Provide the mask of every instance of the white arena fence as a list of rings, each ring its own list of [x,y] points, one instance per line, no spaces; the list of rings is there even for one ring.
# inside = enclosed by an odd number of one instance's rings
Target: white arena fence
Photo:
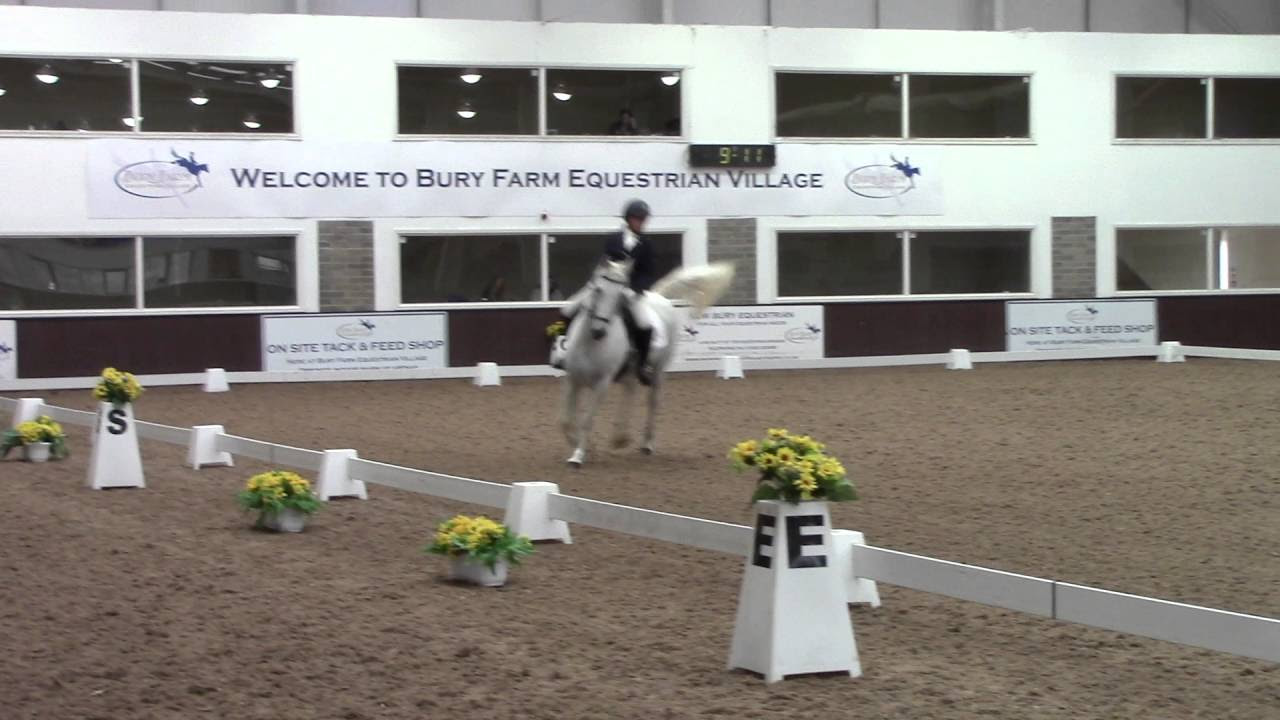
[[[854,544],[850,576],[1053,619],[1268,661],[1280,664],[1280,620],[1133,595],[922,556],[878,547]],[[744,557],[752,550],[752,527],[632,507],[552,492],[547,497],[547,512],[552,520]],[[349,476],[365,482],[484,507],[507,508],[512,486],[354,458],[349,461]],[[267,463],[317,473],[325,453],[220,433],[214,441],[215,450]],[[195,430],[136,420],[138,436],[178,445],[190,445]],[[96,413],[43,405],[42,412],[65,424],[93,426]],[[12,412],[18,401],[0,397],[0,409]]]
[[[973,363],[1023,362],[1161,357],[1162,352],[1173,352],[1177,358],[1190,357],[1280,361],[1280,351],[1190,346],[1167,342],[1162,345],[1063,350],[969,352],[961,350],[940,353],[882,356],[861,356],[812,359],[741,359],[743,370],[762,370],[836,369],[905,366],[945,365],[952,361],[956,352],[966,353]],[[231,384],[417,380],[440,379],[471,379],[477,376],[477,367],[450,367],[435,369],[365,371],[225,372],[226,380]],[[64,377],[60,378],[27,378],[0,380],[0,392],[93,388],[99,377]],[[146,387],[200,385],[208,378],[207,373],[143,374],[138,378]],[[499,367],[499,375],[506,378],[559,376],[564,373],[547,365],[510,365]],[[720,369],[715,360],[675,363],[668,372],[714,372]]]

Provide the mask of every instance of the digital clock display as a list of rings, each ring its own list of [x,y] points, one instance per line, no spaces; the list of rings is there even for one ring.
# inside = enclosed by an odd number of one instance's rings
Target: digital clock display
[[[694,144],[689,146],[689,164],[693,167],[774,167],[776,159],[775,145]]]

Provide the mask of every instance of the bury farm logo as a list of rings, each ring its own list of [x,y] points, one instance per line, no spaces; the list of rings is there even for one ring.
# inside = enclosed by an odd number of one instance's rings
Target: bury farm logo
[[[806,323],[804,327],[792,328],[785,333],[785,337],[788,342],[795,343],[809,343],[818,340],[823,330],[812,323]]]
[[[360,319],[359,321],[340,325],[335,332],[338,337],[345,339],[351,340],[371,337],[376,326],[373,322],[367,319]]]
[[[1074,309],[1067,312],[1066,318],[1069,322],[1080,325],[1090,324],[1095,321],[1100,311],[1091,305],[1084,305],[1083,307]]]
[[[851,192],[862,197],[877,199],[886,199],[903,195],[916,188],[914,177],[921,175],[921,168],[911,165],[909,157],[901,161],[890,154],[891,164],[879,164],[865,165],[854,169],[847,174],[845,180],[846,188]]]
[[[694,325],[684,325],[682,329],[685,339],[690,340],[695,340],[700,333]]]
[[[184,157],[171,148],[172,160],[149,160],[131,163],[120,168],[115,174],[114,181],[117,187],[124,192],[141,198],[158,199],[176,198],[193,192],[203,187],[201,175],[211,172],[208,164],[198,162],[193,151]]]
[[[7,345],[6,343],[0,342],[0,363],[9,359],[13,352],[13,348]]]

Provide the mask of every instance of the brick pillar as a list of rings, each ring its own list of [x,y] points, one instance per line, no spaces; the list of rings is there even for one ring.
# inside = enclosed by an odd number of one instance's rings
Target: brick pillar
[[[735,263],[735,276],[729,289],[719,302],[726,305],[741,304],[755,304],[757,300],[756,275],[756,237],[757,221],[753,218],[734,219],[708,219],[708,262],[731,261]]]
[[[1092,298],[1097,296],[1096,275],[1096,255],[1097,249],[1095,217],[1052,217],[1052,265],[1053,297],[1058,298]]]
[[[320,308],[322,312],[353,312],[372,311],[375,307],[375,298],[373,264],[373,223],[369,221],[343,221],[318,221]]]

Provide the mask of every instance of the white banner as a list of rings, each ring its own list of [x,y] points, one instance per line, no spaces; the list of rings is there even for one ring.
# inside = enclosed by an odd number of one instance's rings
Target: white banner
[[[675,358],[677,362],[718,362],[723,356],[736,356],[746,359],[818,359],[824,357],[824,307],[815,306],[730,306],[709,308],[696,322],[689,322],[687,308],[680,308],[679,339]]]
[[[11,320],[0,320],[0,380],[8,380],[17,379],[17,365],[18,361],[17,352],[16,321]]]
[[[1006,321],[1007,351],[1109,348],[1129,346],[1153,346],[1158,344],[1155,300],[1129,300],[1063,301],[1011,301],[1006,303]]]
[[[89,143],[87,166],[89,213],[94,218],[526,216],[616,216],[627,200],[638,197],[648,200],[657,216],[866,215],[936,215],[944,213],[939,152],[933,148],[838,144],[779,144],[776,167],[767,169],[692,169],[687,162],[687,144],[663,142],[530,142],[440,141],[347,144],[271,141],[100,140]]]
[[[269,372],[340,370],[398,370],[444,368],[448,362],[447,313],[438,313],[266,315],[262,317],[263,370]]]

